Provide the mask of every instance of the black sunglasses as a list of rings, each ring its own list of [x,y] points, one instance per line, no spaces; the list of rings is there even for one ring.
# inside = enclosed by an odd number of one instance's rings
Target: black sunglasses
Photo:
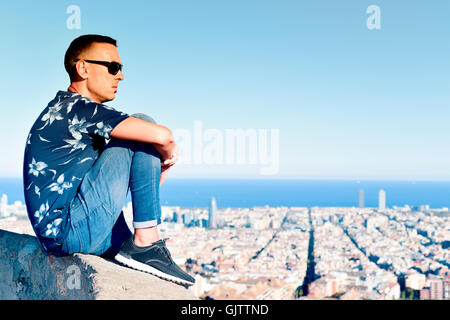
[[[113,75],[117,75],[118,72],[122,70],[123,65],[117,62],[99,61],[95,60],[79,59],[75,59],[74,62],[78,62],[77,61],[83,60],[90,63],[103,65],[108,67],[108,72]]]

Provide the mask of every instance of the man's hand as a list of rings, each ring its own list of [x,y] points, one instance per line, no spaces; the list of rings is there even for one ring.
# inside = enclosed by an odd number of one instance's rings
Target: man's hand
[[[168,174],[170,168],[178,161],[179,155],[179,146],[177,145],[175,145],[173,150],[172,157],[161,162],[161,167],[160,186],[161,186],[165,180]]]
[[[172,156],[168,159],[163,160],[163,161],[161,164],[162,167],[170,167],[174,165],[178,160],[179,156],[179,147],[178,145],[174,145],[174,150],[173,148]]]

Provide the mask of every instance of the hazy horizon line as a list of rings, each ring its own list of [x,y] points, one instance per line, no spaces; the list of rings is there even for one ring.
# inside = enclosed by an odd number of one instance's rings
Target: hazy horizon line
[[[425,179],[424,178],[418,179],[392,178],[340,178],[318,177],[313,178],[291,177],[275,177],[271,178],[266,176],[264,177],[171,177],[167,179],[167,181],[174,180],[262,180],[285,181],[342,181],[365,182],[379,181],[402,182],[446,182],[450,183],[450,178],[446,179],[431,179],[433,178]],[[22,176],[0,176],[0,179],[22,179]]]

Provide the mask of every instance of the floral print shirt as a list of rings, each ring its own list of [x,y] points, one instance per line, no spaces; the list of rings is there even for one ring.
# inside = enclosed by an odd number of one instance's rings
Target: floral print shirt
[[[65,91],[59,91],[56,96],[41,113],[29,132],[25,148],[23,169],[24,191],[28,215],[39,242],[45,251],[56,251],[60,247],[65,236],[66,227],[68,222],[67,215],[70,202],[74,199],[83,177],[95,162],[109,138],[110,133],[114,127],[129,116],[106,105],[97,103],[77,93]]]

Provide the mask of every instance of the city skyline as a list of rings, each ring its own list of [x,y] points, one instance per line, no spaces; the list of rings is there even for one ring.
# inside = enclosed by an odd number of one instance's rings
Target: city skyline
[[[404,299],[425,300],[450,299],[450,265],[448,254],[448,231],[445,227],[448,223],[449,215],[436,214],[424,205],[424,212],[413,211],[409,208],[387,209],[381,212],[375,208],[354,208],[256,207],[249,209],[217,209],[217,215],[225,222],[213,230],[205,223],[198,224],[194,221],[207,221],[210,212],[208,208],[189,209],[181,207],[163,207],[161,233],[169,238],[167,245],[180,264],[195,275],[196,283],[192,290],[198,298],[231,299],[285,299],[394,300]],[[22,213],[0,220],[0,228],[17,232],[32,234],[33,230]],[[132,228],[132,206],[129,202],[123,209],[127,224]]]
[[[436,1],[433,6],[417,1],[348,1],[344,3],[283,1],[212,2],[208,1],[164,3],[141,1],[116,4],[113,10],[100,1],[90,2],[81,0],[76,3],[43,3],[29,11],[28,4],[17,2],[0,4],[0,15],[4,39],[3,56],[9,62],[4,71],[8,76],[0,80],[4,93],[0,98],[3,114],[0,127],[0,147],[9,153],[0,159],[0,177],[21,177],[24,146],[30,126],[58,90],[67,89],[69,82],[62,63],[65,51],[71,40],[84,33],[101,33],[117,38],[126,80],[119,85],[117,99],[107,104],[127,113],[143,112],[177,132],[186,157],[190,154],[191,163],[180,163],[173,167],[169,178],[320,179],[450,181],[450,149],[446,148],[450,137],[446,122],[450,115],[447,106],[450,83],[446,70],[450,69],[450,45],[444,41],[450,28],[446,14],[450,8],[448,1]],[[227,159],[227,130],[251,131],[256,142],[234,147],[235,158]],[[381,13],[380,28],[368,28],[371,16],[367,9],[372,5],[378,6]],[[70,5],[77,5],[81,13],[79,29],[71,27]],[[128,16],[127,23],[111,19],[115,11]]]

